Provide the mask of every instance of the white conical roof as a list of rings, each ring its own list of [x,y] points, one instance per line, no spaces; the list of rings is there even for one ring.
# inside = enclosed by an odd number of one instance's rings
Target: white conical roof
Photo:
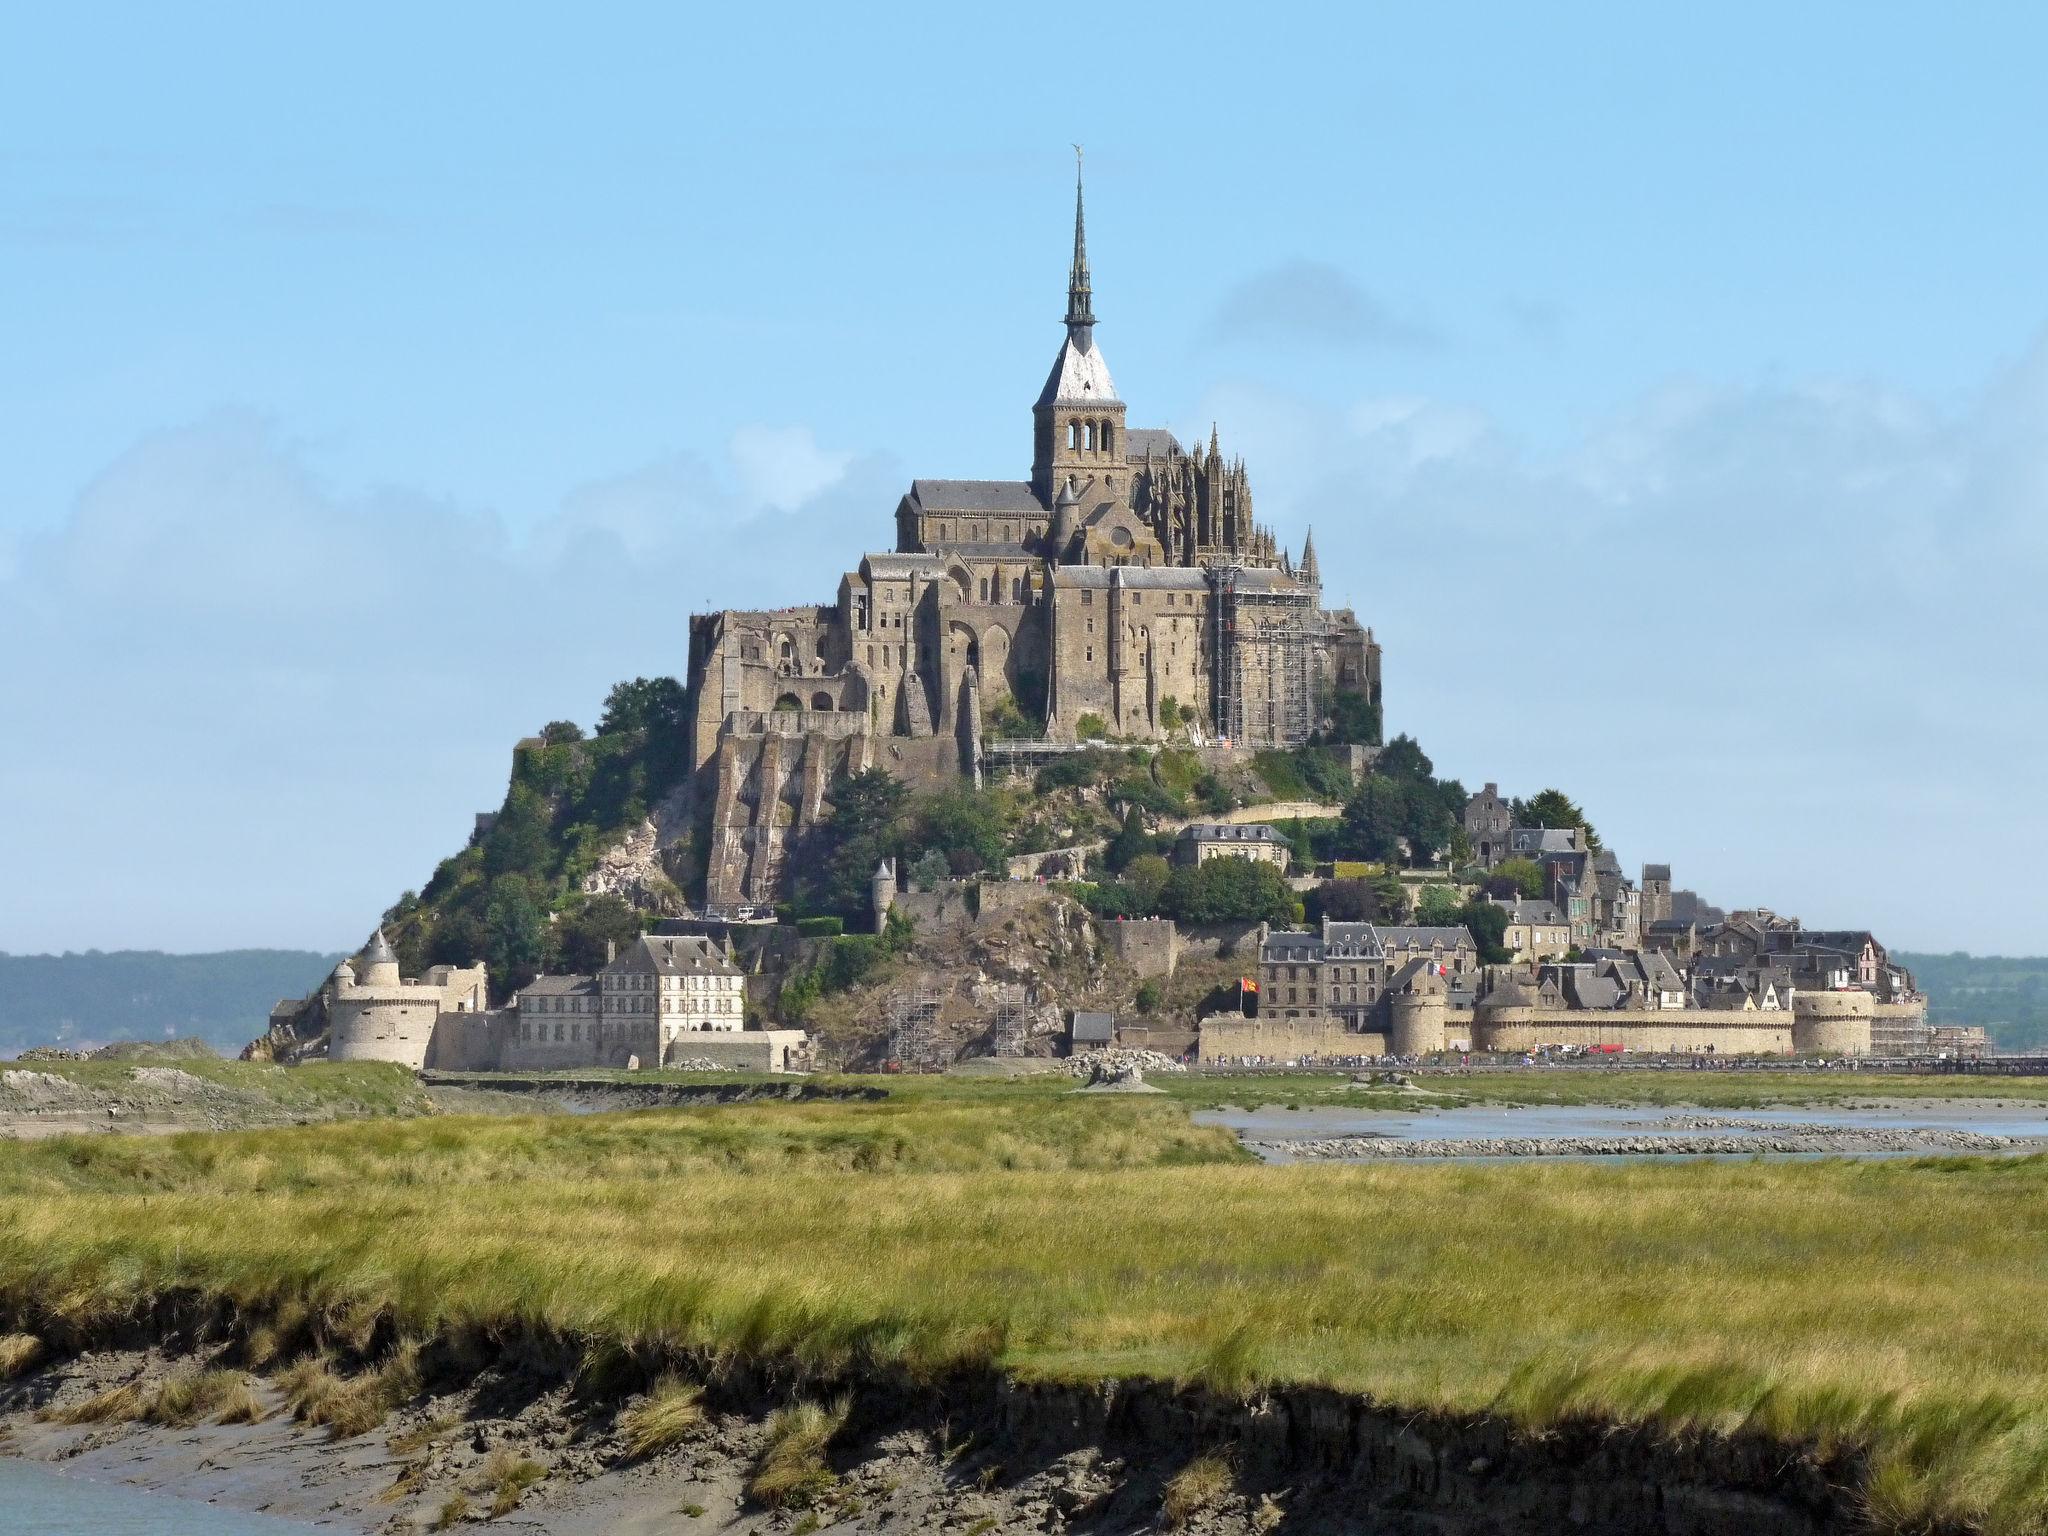
[[[1065,342],[1037,402],[1041,407],[1058,403],[1097,403],[1117,401],[1116,389],[1100,347],[1091,344],[1085,351],[1070,337]]]

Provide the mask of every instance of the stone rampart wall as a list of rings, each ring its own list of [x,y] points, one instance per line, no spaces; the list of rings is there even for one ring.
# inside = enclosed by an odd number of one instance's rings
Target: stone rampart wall
[[[1718,1055],[1785,1054],[1793,1053],[1793,1018],[1788,1012],[1726,1013],[1695,1009],[1598,1011],[1517,1009],[1477,1012],[1470,1027],[1474,1050],[1523,1051],[1545,1046],[1587,1046],[1617,1043],[1633,1052],[1680,1053],[1711,1051]],[[1448,1033],[1456,1036],[1461,1029],[1453,1024]]]
[[[1211,1016],[1202,1022],[1198,1042],[1200,1062],[1210,1063],[1254,1056],[1271,1061],[1299,1060],[1311,1056],[1324,1059],[1339,1057],[1376,1056],[1387,1054],[1386,1036],[1379,1033],[1355,1033],[1334,1022],[1248,1018],[1233,1016]]]
[[[507,1048],[515,1042],[518,1024],[516,1009],[508,1008],[484,1012],[444,1012],[436,1023],[425,1066],[435,1070],[466,1072],[501,1070]]]
[[[1181,925],[1178,930],[1178,950],[1180,955],[1207,959],[1224,958],[1242,958],[1247,968],[1246,974],[1255,975],[1258,961],[1258,934],[1260,925],[1254,921],[1211,925]]]

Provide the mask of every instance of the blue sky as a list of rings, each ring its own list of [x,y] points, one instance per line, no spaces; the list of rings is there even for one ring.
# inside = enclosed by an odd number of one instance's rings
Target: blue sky
[[[2039,951],[2029,876],[2048,853],[2039,668],[2048,559],[2048,204],[2036,194],[2048,17],[2033,7],[1700,7],[1100,9],[1063,24],[1041,8],[838,9],[165,6],[0,7],[0,949],[348,944],[500,797],[511,740],[550,717],[589,718],[615,678],[684,669],[690,610],[822,598],[862,549],[887,543],[895,498],[912,475],[1017,476],[1028,464],[1029,405],[1059,341],[1075,139],[1087,144],[1098,332],[1135,423],[1222,436],[1249,460],[1261,514],[1293,545],[1313,522],[1331,595],[1353,603],[1386,645],[1389,715],[1467,783],[1573,792],[1631,864],[1654,858],[1716,900],[1875,926],[1895,946]]]

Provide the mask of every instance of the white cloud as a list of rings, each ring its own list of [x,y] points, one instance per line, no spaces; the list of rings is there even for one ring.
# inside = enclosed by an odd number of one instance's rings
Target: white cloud
[[[808,427],[781,427],[744,426],[733,434],[727,447],[744,497],[755,504],[781,511],[794,510],[820,495],[843,476],[855,456],[821,449]]]
[[[2040,342],[1958,409],[1853,380],[1743,389],[1685,380],[1652,393],[1552,460],[1534,460],[1480,412],[1414,399],[1368,399],[1337,410],[1237,389],[1212,406],[1250,462],[1261,511],[1293,545],[1312,521],[1331,598],[1354,603],[1385,645],[1390,728],[1416,733],[1448,772],[1526,792],[1555,781],[1583,799],[1627,859],[1671,859],[1713,899],[1797,911],[1813,921],[1871,921],[1897,945],[2039,950],[2026,887],[2048,851],[2048,812],[2027,789],[2048,749],[2038,658],[2048,650],[2048,440],[2048,341]]]
[[[606,688],[619,678],[686,670],[688,612],[704,603],[829,598],[855,528],[885,534],[898,478],[886,465],[843,458],[846,472],[785,507],[760,500],[737,467],[675,458],[576,492],[536,536],[515,546],[492,515],[394,491],[347,495],[322,485],[274,424],[244,413],[225,413],[139,442],[95,480],[57,531],[26,540],[0,579],[0,708],[15,750],[0,756],[0,864],[11,876],[0,906],[0,942],[9,948],[351,943],[367,920],[463,841],[471,813],[499,799],[511,742],[552,717],[593,721]]]

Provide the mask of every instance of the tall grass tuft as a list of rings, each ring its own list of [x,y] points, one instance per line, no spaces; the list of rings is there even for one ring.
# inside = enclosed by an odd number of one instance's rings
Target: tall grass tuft
[[[493,1452],[486,1463],[482,1475],[486,1487],[492,1496],[488,1515],[494,1519],[510,1512],[517,1507],[529,1489],[547,1475],[547,1467],[533,1460],[521,1457],[502,1447]]]
[[[826,1464],[823,1456],[832,1438],[843,1428],[850,1414],[851,1401],[843,1397],[828,1407],[806,1399],[773,1412],[767,1422],[768,1442],[749,1485],[754,1498],[771,1508],[807,1508],[833,1486],[837,1480]]]
[[[220,1422],[252,1422],[261,1413],[244,1375],[235,1370],[186,1368],[172,1373],[143,1391],[138,1416],[146,1421],[169,1427],[186,1427],[213,1416]]]
[[[0,1334],[0,1381],[7,1381],[24,1374],[40,1363],[45,1353],[42,1341],[35,1335],[23,1333]]]
[[[1232,1469],[1227,1461],[1215,1454],[1204,1454],[1189,1463],[1167,1483],[1161,1512],[1169,1528],[1179,1529],[1197,1516],[1220,1505],[1232,1492],[1234,1481]]]
[[[105,1390],[67,1407],[41,1409],[36,1416],[44,1422],[70,1426],[133,1421],[141,1417],[145,1404],[143,1389],[139,1383],[132,1382]]]
[[[662,1376],[644,1401],[622,1413],[619,1423],[626,1439],[628,1455],[637,1461],[673,1448],[704,1423],[705,1414],[701,1404],[702,1388],[671,1374]]]

